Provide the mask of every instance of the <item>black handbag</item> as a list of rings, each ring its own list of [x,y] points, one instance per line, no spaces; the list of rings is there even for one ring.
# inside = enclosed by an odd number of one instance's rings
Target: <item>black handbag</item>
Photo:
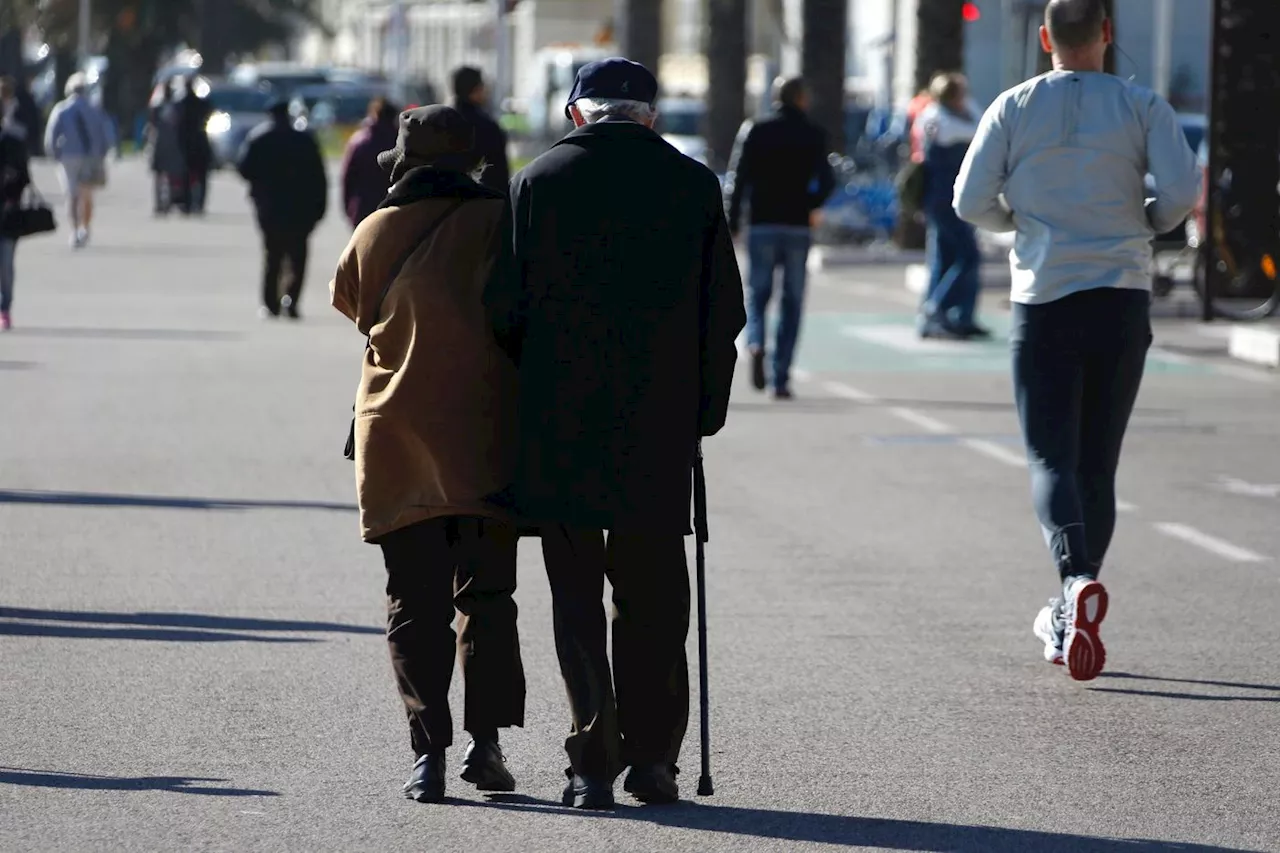
[[[377,323],[383,303],[391,287],[405,264],[427,240],[434,231],[464,203],[465,199],[459,199],[424,230],[417,240],[410,243],[409,247],[391,268],[376,303],[370,321],[370,330]],[[356,418],[353,414],[343,453],[345,459],[355,461],[355,426]],[[371,347],[371,331],[366,340],[366,353]]]
[[[0,215],[0,235],[13,239],[56,231],[56,222],[52,208],[48,204],[32,183],[28,185],[17,205],[5,208]]]

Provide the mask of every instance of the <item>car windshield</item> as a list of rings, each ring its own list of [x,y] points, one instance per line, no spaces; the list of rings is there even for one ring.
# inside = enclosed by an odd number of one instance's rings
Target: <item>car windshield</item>
[[[208,100],[214,109],[230,113],[250,113],[265,112],[270,95],[264,92],[250,89],[214,89],[209,92]]]
[[[660,105],[658,123],[662,133],[679,136],[698,136],[701,132],[700,126],[703,113],[700,109],[686,107],[676,108],[669,108],[664,111]]]

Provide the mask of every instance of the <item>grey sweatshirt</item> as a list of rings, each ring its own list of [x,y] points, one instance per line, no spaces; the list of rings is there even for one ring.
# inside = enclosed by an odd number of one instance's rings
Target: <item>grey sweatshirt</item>
[[[1017,231],[1011,256],[1013,302],[1025,304],[1049,303],[1079,291],[1103,287],[1150,289],[1153,236],[1177,228],[1199,197],[1200,177],[1195,158],[1170,104],[1152,92],[1105,73],[1054,71],[1001,94],[984,115],[956,182],[954,208],[962,219],[993,232]],[[1154,177],[1155,197],[1149,204],[1146,175]]]

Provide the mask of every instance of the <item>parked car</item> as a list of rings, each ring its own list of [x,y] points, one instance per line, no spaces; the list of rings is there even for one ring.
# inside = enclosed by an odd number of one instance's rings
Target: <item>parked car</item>
[[[214,166],[218,168],[234,165],[238,161],[239,152],[251,130],[268,119],[266,107],[273,96],[272,92],[260,88],[222,83],[211,85],[207,97],[213,111],[206,126],[214,157]]]
[[[658,115],[656,128],[666,141],[686,156],[706,165],[708,153],[708,147],[702,127],[706,113],[706,105],[702,100],[691,98],[673,98],[659,99],[656,106]]]
[[[390,87],[383,85],[326,84],[301,87],[295,91],[290,104],[291,115],[306,119],[308,126],[315,130],[354,130],[367,115],[368,105],[374,98],[388,95]]]
[[[330,80],[328,69],[283,62],[244,63],[235,67],[229,76],[229,83],[246,88],[270,89],[274,94],[287,98],[292,97],[295,92],[302,87],[328,84]]]

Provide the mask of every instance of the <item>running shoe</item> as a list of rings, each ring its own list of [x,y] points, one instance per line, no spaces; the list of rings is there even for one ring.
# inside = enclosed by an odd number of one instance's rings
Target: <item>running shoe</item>
[[[1099,633],[1100,626],[1108,611],[1109,597],[1104,586],[1092,577],[1080,576],[1066,579],[1063,618],[1065,629],[1063,644],[1063,656],[1071,678],[1080,681],[1087,681],[1096,678],[1104,668],[1106,656],[1105,649]]]
[[[1037,615],[1033,627],[1035,635],[1045,643],[1044,656],[1047,661],[1056,665],[1064,665],[1063,651],[1065,628],[1062,611],[1064,601],[1060,598],[1053,598]]]

